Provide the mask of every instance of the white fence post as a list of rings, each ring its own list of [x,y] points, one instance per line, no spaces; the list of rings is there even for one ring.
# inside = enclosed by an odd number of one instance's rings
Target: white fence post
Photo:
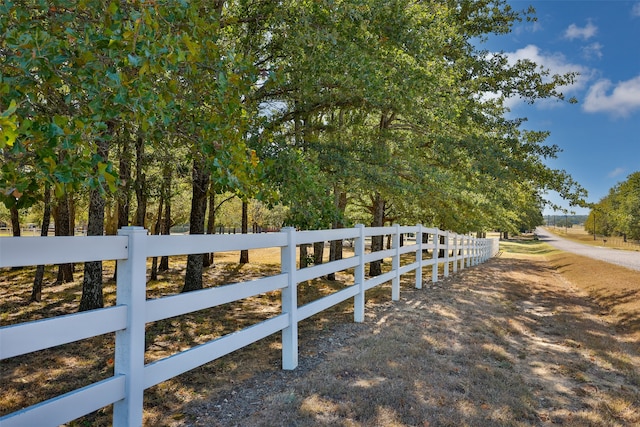
[[[417,266],[415,276],[415,287],[418,289],[422,289],[422,273],[423,263],[422,244],[423,246],[422,239],[423,233],[421,224],[417,224],[416,241],[417,246],[416,253],[416,258]]]
[[[392,280],[392,301],[398,301],[400,297],[400,234],[400,228],[399,224],[394,224],[394,233],[392,239],[392,246],[395,251],[392,260],[392,268],[395,273],[395,275]]]
[[[449,265],[450,259],[449,255],[450,251],[450,239],[449,230],[445,231],[445,247],[444,266],[444,270],[443,274],[445,278],[449,276]]]
[[[466,235],[460,235],[460,252],[459,269],[462,270],[465,268],[465,243]]]
[[[358,286],[358,293],[354,297],[354,321],[359,323],[364,322],[365,302],[365,264],[364,260],[365,254],[365,226],[362,224],[358,224],[354,227],[359,230],[359,235],[355,240],[355,256],[359,257],[359,262],[357,266],[355,266],[354,273],[354,286]]]
[[[479,239],[478,237],[474,237],[474,242],[473,261],[473,266],[477,266],[479,263]]]
[[[287,245],[281,248],[281,265],[282,273],[288,273],[287,287],[282,289],[282,312],[288,314],[288,318],[289,326],[282,330],[282,367],[286,370],[292,370],[296,368],[298,364],[298,319],[297,310],[296,247],[296,241],[295,228],[291,227],[282,228],[282,232],[287,233]]]
[[[435,283],[438,281],[438,267],[439,245],[439,229],[436,227],[432,239],[434,247],[433,250],[432,258],[434,262],[432,266],[432,282]]]
[[[458,252],[459,248],[458,241],[459,235],[456,233],[454,233],[454,237],[453,260],[453,272],[457,274],[458,268],[458,259],[459,261]]]
[[[476,247],[477,241],[475,237],[471,236],[471,240],[470,259],[470,266],[474,266],[476,265],[475,261],[476,253]]]
[[[128,258],[124,260],[117,260],[117,305],[127,305],[127,328],[116,332],[114,376],[121,375],[126,376],[125,395],[124,399],[114,403],[113,412],[113,425],[119,427],[142,425],[144,386],[145,317],[146,291],[146,256],[147,230],[141,227],[125,227],[117,231],[119,235],[128,236]]]

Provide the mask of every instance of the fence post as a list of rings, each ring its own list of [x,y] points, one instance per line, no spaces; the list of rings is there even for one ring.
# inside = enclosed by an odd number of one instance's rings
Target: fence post
[[[146,242],[147,230],[141,227],[124,227],[118,231],[118,235],[128,236],[128,258],[124,260],[117,260],[117,305],[127,305],[127,328],[116,332],[115,341],[115,359],[114,376],[122,375],[126,376],[125,395],[124,399],[114,403],[113,414],[113,426],[141,426],[143,413],[144,375],[145,327],[146,283]]]
[[[282,289],[282,312],[288,314],[288,318],[289,326],[282,330],[282,367],[286,370],[292,370],[296,368],[298,364],[298,321],[297,310],[296,247],[296,241],[295,228],[291,227],[286,227],[281,230],[287,234],[287,245],[282,248],[281,253],[281,271],[288,274],[287,287]]]
[[[416,253],[416,258],[417,266],[415,276],[415,281],[416,279],[415,285],[416,289],[422,289],[422,278],[423,258],[422,249],[423,245],[422,240],[422,225],[417,223],[416,242],[417,246]]]
[[[392,268],[396,274],[392,280],[392,301],[398,301],[400,297],[400,234],[400,228],[399,224],[394,224],[394,232],[392,240],[392,246],[395,251],[392,260]]]
[[[458,268],[458,263],[459,259],[458,252],[459,248],[458,241],[459,235],[455,232],[453,237],[454,239],[453,260],[453,272],[457,274]]]
[[[443,274],[445,278],[449,276],[449,266],[450,258],[449,260],[450,245],[450,241],[449,230],[445,231],[445,247],[444,266],[444,270]]]
[[[471,240],[470,257],[470,266],[475,266],[476,246],[476,244],[477,242],[475,237],[471,236]]]
[[[432,282],[435,283],[438,281],[438,267],[439,245],[439,230],[436,226],[432,238],[434,246],[433,251],[432,258],[434,262],[432,266]]]
[[[364,322],[365,302],[365,263],[364,259],[365,255],[365,226],[362,224],[358,224],[354,227],[358,230],[359,234],[355,241],[355,256],[359,257],[359,262],[354,271],[354,286],[358,286],[358,293],[354,297],[354,321],[359,323]]]
[[[473,257],[473,261],[472,265],[475,266],[477,266],[479,262],[479,239],[478,237],[474,237],[474,246]]]
[[[463,234],[461,235],[460,236],[460,270],[464,270],[464,250],[465,248],[464,243],[467,236]]]

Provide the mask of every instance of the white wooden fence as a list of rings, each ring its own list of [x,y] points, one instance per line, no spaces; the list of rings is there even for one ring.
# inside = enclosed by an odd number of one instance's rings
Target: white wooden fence
[[[1,427],[60,425],[113,403],[113,426],[142,426],[143,394],[145,389],[209,362],[282,330],[282,369],[294,369],[298,364],[298,322],[350,298],[354,298],[354,321],[364,321],[365,291],[388,281],[392,282],[392,300],[400,299],[400,275],[415,271],[415,286],[421,289],[423,269],[430,266],[432,282],[437,281],[439,264],[444,276],[463,268],[478,265],[498,252],[498,239],[481,239],[420,226],[398,226],[370,228],[359,225],[350,229],[302,231],[287,228],[278,233],[235,235],[151,236],[141,227],[127,227],[119,231],[118,236],[88,237],[40,237],[0,238],[0,267],[110,260],[117,260],[117,302],[111,307],[0,328],[0,360],[6,359],[103,334],[116,332],[114,375],[107,379],[7,415],[0,418]],[[273,276],[150,300],[146,299],[146,260],[150,257],[281,247],[281,273]],[[246,328],[149,364],[144,364],[145,324],[280,289],[283,301],[281,314]],[[298,245],[340,239],[354,239],[354,256],[299,270],[296,265],[296,249]],[[302,306],[297,305],[297,283],[352,268],[355,284]],[[392,269],[378,277],[365,277],[365,264],[391,257]],[[392,248],[376,252],[366,250],[365,239],[380,235],[392,235]],[[400,234],[416,235],[415,244],[400,246]],[[401,254],[416,254],[411,263],[401,266]],[[429,234],[428,244],[422,242],[424,232]],[[425,260],[424,249],[432,251]],[[445,257],[437,257],[441,249]]]

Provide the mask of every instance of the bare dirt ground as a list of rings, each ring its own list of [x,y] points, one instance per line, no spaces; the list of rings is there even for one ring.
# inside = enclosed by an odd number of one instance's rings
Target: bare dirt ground
[[[588,426],[628,426],[640,424],[640,361],[637,342],[624,342],[588,295],[556,273],[545,259],[505,255],[422,290],[404,288],[399,302],[385,302],[367,307],[367,318],[364,324],[348,323],[332,327],[315,342],[301,344],[301,365],[295,372],[273,371],[258,374],[218,394],[192,401],[183,408],[185,419],[175,424],[193,426],[384,426],[520,426],[543,425]]]
[[[294,371],[281,371],[279,336],[273,336],[145,391],[145,426],[640,426],[640,273],[557,252],[545,244],[535,242],[508,243],[503,255],[416,291],[411,275],[404,279],[400,301],[392,302],[387,284],[367,292],[366,322],[353,324],[350,300],[300,323],[300,366]],[[90,382],[113,375],[113,338],[107,336],[0,362],[0,415],[79,386],[78,381]],[[278,294],[148,325],[147,360],[154,360],[277,313]],[[28,279],[21,289],[5,271],[5,285],[0,284],[0,300],[5,325],[20,319],[44,317],[78,300],[78,283],[66,293],[59,289],[40,305],[21,305],[29,292]],[[253,267],[252,272],[221,263],[207,274],[223,275],[222,283],[249,274],[265,274],[274,266]],[[336,282],[320,281],[300,284],[300,294],[311,300],[345,285]],[[72,422],[69,426],[102,426],[110,424],[110,407]],[[152,284],[154,294],[179,291],[179,278]]]

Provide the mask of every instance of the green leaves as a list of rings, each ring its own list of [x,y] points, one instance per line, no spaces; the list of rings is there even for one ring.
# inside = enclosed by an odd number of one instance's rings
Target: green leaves
[[[11,147],[14,143],[18,135],[17,131],[18,127],[16,112],[17,108],[15,100],[11,100],[8,108],[0,114],[0,150],[7,146]]]
[[[513,226],[520,220],[518,212],[540,207],[539,192],[553,188],[577,200],[581,190],[565,173],[544,167],[543,159],[555,156],[558,148],[544,146],[545,133],[521,130],[522,121],[506,121],[502,116],[505,110],[501,100],[483,101],[481,94],[491,92],[534,99],[563,96],[556,90],[574,76],[548,76],[530,61],[511,64],[503,57],[478,51],[472,43],[490,32],[505,33],[520,18],[504,1],[420,2],[405,0],[314,1],[130,2],[84,0],[68,11],[51,2],[14,1],[0,4],[0,36],[3,59],[0,63],[0,107],[0,145],[4,164],[0,181],[3,194],[27,195],[33,182],[52,184],[59,196],[68,188],[90,187],[113,192],[118,185],[116,168],[99,150],[141,138],[148,152],[187,161],[202,157],[218,187],[236,192],[243,198],[281,199],[291,206],[291,222],[307,227],[324,226],[336,219],[332,191],[375,192],[385,196],[392,217],[439,225],[447,223],[459,231],[498,225]]]

